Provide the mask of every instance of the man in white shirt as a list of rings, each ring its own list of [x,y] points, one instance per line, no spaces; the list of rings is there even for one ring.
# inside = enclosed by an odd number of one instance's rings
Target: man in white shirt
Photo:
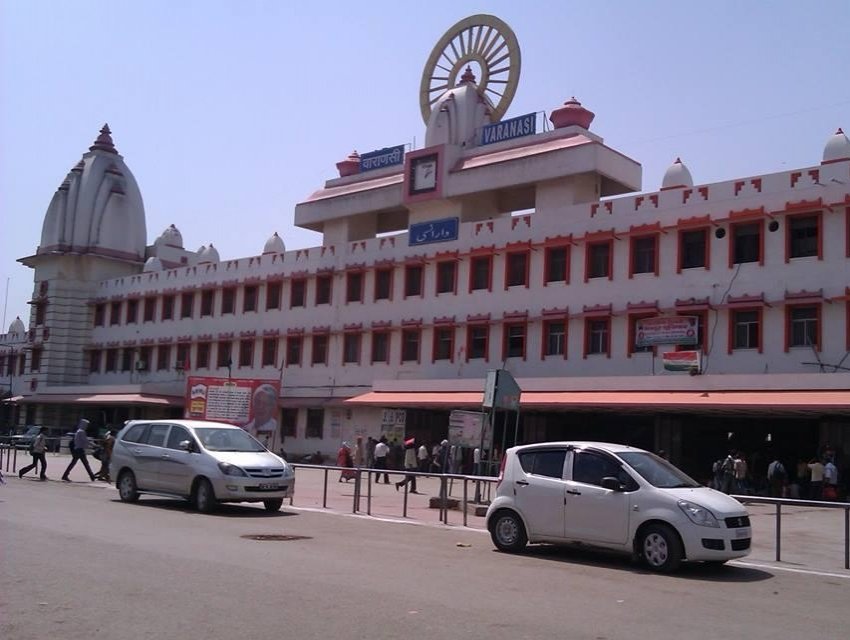
[[[822,492],[825,467],[818,459],[814,459],[807,465],[810,472],[810,499],[814,500],[818,500],[822,499]]]
[[[389,452],[389,448],[386,437],[382,435],[375,447],[374,454],[374,469],[383,469],[384,480],[384,484],[390,484],[388,473],[386,473],[387,465],[387,456]],[[380,483],[381,472],[379,470],[376,475],[375,483]]]
[[[418,457],[419,468],[420,472],[427,472],[428,470],[429,453],[427,447],[424,443],[419,446],[417,457]]]
[[[85,419],[80,419],[73,440],[74,447],[72,451],[72,460],[63,474],[62,480],[66,482],[71,482],[69,474],[78,461],[81,461],[89,475],[91,481],[95,481],[95,475],[91,469],[86,456],[86,450],[89,446],[89,442],[86,430],[89,425],[89,421]]]

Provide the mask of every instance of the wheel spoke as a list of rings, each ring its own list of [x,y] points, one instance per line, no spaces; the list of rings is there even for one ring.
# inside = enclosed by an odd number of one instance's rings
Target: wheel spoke
[[[449,43],[455,55],[455,62],[461,58],[462,56],[463,55],[459,54],[455,46],[454,39]]]
[[[479,45],[481,37],[483,30],[483,26],[479,25],[477,31],[474,44],[472,47],[472,51],[475,52],[478,50]]]
[[[488,87],[484,90],[487,92],[493,93],[495,95],[499,96],[500,98],[503,97],[503,94],[496,91]]]
[[[429,94],[438,91],[444,90],[448,88],[448,84],[446,83],[447,84],[438,85],[437,87],[433,87],[429,89]]]
[[[507,42],[503,40],[499,46],[491,51],[485,58],[487,61],[488,65],[492,65],[492,59],[507,46]]]

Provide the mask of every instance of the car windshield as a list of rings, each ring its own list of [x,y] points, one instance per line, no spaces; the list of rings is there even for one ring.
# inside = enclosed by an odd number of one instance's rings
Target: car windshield
[[[616,454],[643,478],[652,485],[659,488],[692,488],[702,486],[666,460],[648,452],[624,452]]]
[[[264,446],[242,429],[204,427],[200,428],[196,428],[195,431],[202,444],[207,450],[216,451],[260,452],[265,450]]]

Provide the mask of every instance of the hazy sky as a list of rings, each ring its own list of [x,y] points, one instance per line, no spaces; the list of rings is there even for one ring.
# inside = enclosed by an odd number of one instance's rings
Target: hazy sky
[[[108,121],[116,146],[137,178],[145,203],[149,244],[172,222],[181,230],[187,249],[213,242],[224,259],[257,255],[272,232],[279,232],[289,249],[319,245],[320,235],[292,227],[294,205],[336,174],[334,165],[353,149],[362,152],[425,138],[418,100],[419,75],[434,44],[453,23],[475,13],[492,13],[514,29],[523,55],[519,89],[506,117],[556,108],[573,94],[597,115],[591,128],[610,145],[643,163],[645,191],[656,190],[668,165],[680,155],[699,184],[819,164],[826,139],[840,126],[850,130],[850,0],[748,2],[574,2],[370,1],[364,2],[156,1],[135,2],[0,0],[0,287],[10,283],[4,331],[17,314],[28,323],[33,273],[15,260],[36,252],[44,215],[53,193]]]

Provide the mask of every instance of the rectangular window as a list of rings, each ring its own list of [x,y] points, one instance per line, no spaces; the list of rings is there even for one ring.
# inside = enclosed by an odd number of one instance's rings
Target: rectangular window
[[[247,339],[239,341],[239,367],[253,367],[254,339]]]
[[[345,333],[343,343],[343,364],[359,364],[360,360],[361,340],[361,333]]]
[[[104,326],[105,310],[105,304],[95,304],[94,321],[94,327],[100,327]]]
[[[40,365],[42,350],[41,348],[33,348],[31,352],[31,364],[30,368],[31,372],[38,372],[40,368]]]
[[[229,341],[222,341],[217,343],[217,367],[232,367],[232,343]]]
[[[281,296],[282,284],[279,282],[271,282],[266,284],[266,310],[280,309],[281,303]]]
[[[391,300],[392,284],[392,278],[393,272],[392,268],[380,268],[375,270],[374,274],[375,282],[375,300]]]
[[[612,241],[606,241],[602,242],[590,243],[586,246],[587,256],[587,279],[596,278],[605,278],[612,279],[611,269]]]
[[[190,356],[191,345],[188,343],[179,343],[177,347],[175,364],[175,368],[179,371],[184,371],[189,369],[190,364],[189,360]]]
[[[433,360],[438,361],[446,360],[453,361],[455,327],[435,327],[434,331]]]
[[[170,368],[171,345],[159,345],[157,351],[157,370],[169,370]]]
[[[491,290],[491,278],[492,256],[480,256],[472,257],[470,263],[470,291],[481,290]]]
[[[525,358],[526,348],[526,336],[527,326],[524,321],[523,323],[508,323],[504,325],[504,333],[503,358]]]
[[[820,215],[791,216],[787,218],[787,226],[788,258],[795,258],[816,256],[820,258]]]
[[[332,291],[332,275],[320,275],[316,277],[315,305],[329,304],[331,303]]]
[[[732,312],[733,336],[733,349],[760,349],[760,334],[761,314],[761,310],[740,310]]]
[[[488,360],[488,355],[489,325],[484,324],[480,325],[472,325],[467,327],[467,360],[478,359]]]
[[[298,408],[283,408],[281,411],[281,434],[285,437],[296,437],[297,435]]]
[[[732,226],[731,230],[733,253],[733,264],[761,262],[761,234],[762,226],[760,222],[755,223],[737,224]]]
[[[270,338],[264,338],[262,345],[262,366],[276,366],[277,350],[277,346],[278,342],[277,338],[272,337]]]
[[[174,316],[174,309],[175,295],[164,295],[162,298],[162,305],[161,320],[172,320]]]
[[[545,282],[569,282],[568,262],[569,258],[569,247],[563,246],[561,247],[550,247],[545,249],[544,263],[545,265]]]
[[[372,333],[371,360],[372,363],[389,363],[390,358],[389,349],[390,334],[386,331],[376,331]]]
[[[144,346],[139,348],[139,359],[136,365],[137,370],[142,371],[147,371],[151,370],[152,366],[153,348],[149,346]]]
[[[787,321],[789,325],[788,336],[788,347],[814,347],[820,351],[819,328],[820,314],[818,306],[793,306],[787,308]]]
[[[544,322],[543,327],[544,338],[543,351],[544,356],[556,355],[565,357],[567,353],[566,346],[566,335],[567,325],[566,320],[550,320]]]
[[[348,272],[346,275],[346,303],[363,302],[363,273],[359,271],[355,272]]]
[[[126,324],[134,324],[137,322],[138,310],[138,299],[127,299],[126,318]]]
[[[121,317],[121,302],[112,302],[110,306],[110,326],[120,325]]]
[[[421,329],[406,329],[402,331],[402,345],[401,362],[419,362],[420,356],[420,345]]]
[[[586,319],[585,329],[586,333],[585,344],[585,349],[586,355],[610,355],[610,318],[598,318],[596,319]]]
[[[700,268],[708,268],[707,255],[707,251],[709,232],[709,228],[696,230],[684,231],[679,232],[679,269]]]
[[[322,364],[327,364],[329,335],[325,334],[317,334],[312,336],[312,349],[311,362],[313,365]]]
[[[447,260],[438,262],[436,267],[437,272],[436,294],[446,293],[456,293],[456,286],[457,264],[456,260]]]
[[[183,319],[192,318],[193,312],[194,293],[193,292],[189,293],[183,293],[181,296],[181,318]]]
[[[422,296],[423,269],[421,265],[406,265],[405,270],[405,297]]]
[[[117,369],[118,349],[112,348],[106,350],[106,357],[105,372],[115,372]]]
[[[204,369],[209,368],[210,360],[211,343],[207,342],[199,342],[197,346],[197,369]]]
[[[314,438],[323,439],[324,409],[307,408],[305,438]]]
[[[153,322],[155,318],[156,304],[156,297],[150,296],[144,298],[143,322]]]
[[[505,287],[520,286],[528,286],[529,251],[521,251],[519,252],[511,252],[507,254],[506,259]]]
[[[631,274],[653,273],[657,275],[656,258],[657,260],[657,246],[658,238],[654,234],[653,236],[637,237],[631,239]]]
[[[214,312],[215,294],[215,290],[211,289],[206,289],[201,292],[201,302],[200,317],[211,317]]]
[[[303,340],[302,336],[294,335],[292,336],[288,336],[286,340],[286,365],[289,366],[301,365],[301,357]]]
[[[634,353],[653,352],[654,350],[652,346],[637,346],[638,332],[638,322],[644,319],[654,317],[656,314],[643,314],[633,313],[628,316],[629,327],[628,328],[628,336],[627,353],[630,355]]]
[[[292,279],[290,286],[290,308],[304,307],[306,302],[306,280],[302,278]]]
[[[243,312],[253,312],[257,311],[258,289],[258,285],[246,285],[243,290]]]
[[[222,299],[221,314],[235,314],[236,287],[226,287],[222,289]]]
[[[134,349],[130,348],[123,348],[121,356],[121,372],[128,372],[132,370],[132,358]]]

